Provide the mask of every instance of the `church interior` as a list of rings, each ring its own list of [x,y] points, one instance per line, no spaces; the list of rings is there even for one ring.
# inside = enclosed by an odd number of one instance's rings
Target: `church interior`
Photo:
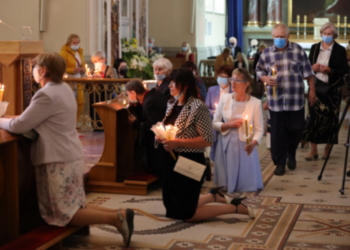
[[[33,133],[15,134],[0,128],[0,250],[21,249],[63,249],[67,250],[92,249],[298,249],[308,250],[331,249],[350,250],[350,172],[348,155],[350,123],[350,73],[343,76],[345,84],[338,88],[341,98],[339,117],[338,143],[333,145],[326,159],[306,160],[312,143],[301,141],[296,151],[297,168],[293,171],[287,169],[286,174],[282,176],[274,175],[275,167],[270,151],[269,110],[263,109],[264,135],[257,149],[264,189],[253,192],[237,192],[224,194],[233,198],[246,197],[245,203],[253,208],[256,218],[251,220],[240,214],[229,214],[198,222],[190,222],[166,218],[163,204],[161,179],[147,172],[140,162],[139,133],[132,129],[128,120],[129,102],[125,87],[128,82],[136,79],[141,81],[145,89],[155,88],[156,82],[152,64],[160,58],[166,58],[171,62],[173,71],[189,60],[196,66],[195,75],[202,79],[206,93],[210,87],[218,85],[215,64],[216,58],[228,47],[234,62],[242,63],[253,78],[251,95],[265,103],[267,99],[266,86],[256,78],[255,61],[261,45],[268,47],[275,46],[272,34],[274,25],[283,24],[289,28],[289,42],[297,44],[309,55],[312,46],[321,41],[320,28],[326,23],[333,23],[339,36],[334,40],[343,47],[350,63],[350,26],[347,19],[350,12],[350,0],[159,0],[11,0],[0,0],[0,116],[13,117],[18,116],[30,105],[32,98],[41,87],[33,78],[32,59],[41,53],[59,53],[70,34],[78,34],[85,74],[77,78],[66,72],[64,80],[72,90],[77,100],[76,128],[83,148],[84,160],[84,185],[87,203],[111,209],[132,208],[135,213],[135,227],[130,246],[125,247],[119,232],[114,227],[107,225],[74,226],[58,227],[49,225],[40,217],[35,176],[35,167],[31,160],[30,151]],[[118,75],[123,74],[115,67],[117,59],[122,59],[128,69],[127,77],[103,78],[96,75],[96,65],[92,59],[96,50],[105,53],[105,64],[115,69]],[[213,180],[215,164],[209,157],[210,151],[208,146],[204,155],[208,161],[201,193],[206,194],[216,185]],[[308,84],[304,79],[306,100],[308,93]],[[239,49],[242,61],[233,53]],[[309,107],[305,101],[305,118]]]

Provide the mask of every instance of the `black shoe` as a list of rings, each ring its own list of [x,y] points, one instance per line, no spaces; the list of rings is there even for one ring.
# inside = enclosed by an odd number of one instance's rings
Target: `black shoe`
[[[118,210],[118,215],[120,220],[122,224],[121,228],[117,228],[117,229],[122,236],[123,237],[123,241],[126,247],[129,247],[134,228],[134,211],[131,209],[126,209],[125,211],[126,215],[126,218],[123,218],[122,214]]]
[[[214,202],[216,202],[216,194],[217,194],[223,198],[225,198],[225,197],[220,191],[222,188],[223,190],[223,186],[215,188],[212,188],[207,192],[213,195],[214,197]]]
[[[275,175],[282,176],[285,174],[285,166],[279,165],[277,165],[275,170],[274,173]]]
[[[287,167],[291,170],[295,170],[296,168],[296,160],[290,160],[288,159],[287,163]]]
[[[225,198],[228,204],[231,204],[235,206],[236,208],[235,214],[236,213],[238,213],[238,206],[241,205],[247,208],[248,212],[248,216],[252,219],[256,218],[255,217],[254,212],[252,208],[242,203],[242,200],[246,199],[248,197],[239,198],[235,198],[231,199],[230,197],[226,196],[225,197]]]

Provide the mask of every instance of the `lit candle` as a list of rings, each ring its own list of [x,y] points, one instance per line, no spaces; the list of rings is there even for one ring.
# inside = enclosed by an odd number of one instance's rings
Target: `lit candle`
[[[145,82],[143,85],[146,90],[147,88],[147,84]]]
[[[0,102],[4,101],[3,100],[4,90],[4,84],[0,84]]]
[[[215,103],[215,109],[217,109],[217,103]]]
[[[88,70],[88,66],[89,65],[85,64],[85,69],[87,73]]]
[[[249,131],[251,136],[253,132],[253,125],[251,123],[250,128],[250,130]]]
[[[245,128],[246,136],[246,140],[247,146],[249,144],[249,140],[248,127],[248,114],[245,118]]]
[[[277,72],[275,67],[271,67],[271,71],[272,77],[276,77]]]
[[[266,86],[266,82],[264,82],[264,90],[265,94],[267,91]]]
[[[125,109],[126,105],[126,100],[124,100],[123,102],[123,106]]]

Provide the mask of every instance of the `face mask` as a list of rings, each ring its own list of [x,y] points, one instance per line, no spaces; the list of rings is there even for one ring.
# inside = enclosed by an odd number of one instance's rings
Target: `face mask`
[[[79,45],[71,45],[70,48],[75,51],[79,49]]]
[[[322,36],[322,40],[326,43],[331,43],[333,40],[333,36]]]
[[[164,75],[166,74],[162,74],[160,75],[154,75],[156,80],[159,81],[160,81],[164,80],[166,76]]]
[[[34,67],[33,74],[33,75],[35,82],[39,83],[41,79],[40,80],[39,69],[38,67]]]
[[[119,73],[122,75],[126,76],[126,75],[128,71],[129,70],[125,67],[123,67],[121,68]]]
[[[284,38],[274,38],[274,44],[277,48],[281,49],[285,47],[287,43],[287,40]]]
[[[148,45],[149,47],[153,47],[153,43],[149,43]]]
[[[217,79],[218,84],[222,87],[223,87],[227,86],[228,82],[228,79],[227,78],[219,77]]]
[[[235,43],[230,43],[231,47],[234,47],[235,45]]]
[[[252,47],[253,49],[257,49],[255,48],[258,46],[254,45]]]
[[[179,97],[180,99],[183,94],[181,91],[177,96],[174,96],[175,101],[176,100],[179,100]]]
[[[101,62],[96,62],[98,63],[94,63],[95,70],[101,70],[101,69],[103,65],[103,63]]]
[[[182,51],[184,52],[187,51],[187,47],[182,47]]]

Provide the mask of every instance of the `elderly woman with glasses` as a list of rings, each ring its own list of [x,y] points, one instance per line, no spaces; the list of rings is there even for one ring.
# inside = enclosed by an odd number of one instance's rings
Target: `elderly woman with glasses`
[[[214,183],[220,186],[226,187],[228,193],[239,192],[252,192],[263,189],[263,185],[258,154],[256,146],[258,146],[263,135],[263,118],[261,101],[250,95],[251,89],[250,84],[252,80],[250,75],[246,69],[235,69],[232,73],[232,78],[228,78],[234,93],[224,94],[220,99],[213,121],[213,128],[218,131],[218,139],[215,157]]]

